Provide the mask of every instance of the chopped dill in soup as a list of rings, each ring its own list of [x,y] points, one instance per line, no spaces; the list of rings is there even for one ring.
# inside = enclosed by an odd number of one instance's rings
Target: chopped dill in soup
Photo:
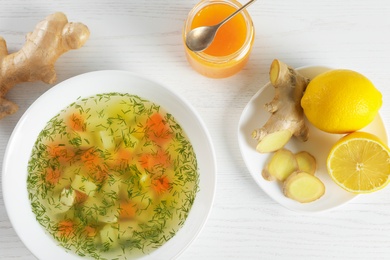
[[[40,133],[34,145],[28,167],[28,193],[32,208],[38,221],[64,248],[79,255],[102,259],[128,259],[152,252],[174,236],[183,224],[189,213],[199,187],[199,176],[196,157],[192,145],[181,127],[170,114],[158,105],[134,95],[115,93],[108,93],[77,100],[51,119]]]

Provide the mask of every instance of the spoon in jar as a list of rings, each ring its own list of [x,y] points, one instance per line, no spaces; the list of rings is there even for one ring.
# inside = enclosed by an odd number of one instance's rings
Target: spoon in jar
[[[219,23],[215,25],[209,26],[203,26],[193,29],[187,34],[186,39],[186,44],[189,49],[194,52],[199,52],[204,50],[212,43],[219,28],[227,22],[237,14],[254,2],[257,0],[251,0],[244,5],[229,16]]]

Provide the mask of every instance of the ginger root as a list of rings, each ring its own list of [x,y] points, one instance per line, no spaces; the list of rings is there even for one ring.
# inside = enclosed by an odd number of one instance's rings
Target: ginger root
[[[281,148],[294,136],[303,141],[308,140],[308,128],[305,124],[303,110],[300,104],[303,94],[309,82],[309,79],[303,76],[283,62],[275,59],[270,66],[270,81],[275,89],[275,95],[272,101],[266,104],[265,105],[266,110],[272,114],[266,123],[260,128],[252,132],[252,137],[258,141],[256,148],[257,151],[261,153],[266,153],[275,151]]]
[[[302,203],[312,202],[320,198],[324,195],[325,191],[325,186],[322,181],[315,176],[309,173],[302,171],[297,171],[292,174],[287,178],[283,184],[283,192],[285,195],[287,197]]]
[[[0,119],[12,114],[18,110],[18,106],[11,101],[5,99],[5,96],[12,87],[19,83],[36,81],[40,80],[46,83],[51,84],[55,82],[57,78],[54,66],[55,62],[61,55],[69,50],[81,48],[89,37],[90,33],[88,28],[84,24],[68,22],[67,17],[62,13],[58,12],[48,16],[44,20],[37,24],[33,32],[27,34],[26,42],[22,48],[17,52],[10,54],[8,52],[5,40],[0,36]]]

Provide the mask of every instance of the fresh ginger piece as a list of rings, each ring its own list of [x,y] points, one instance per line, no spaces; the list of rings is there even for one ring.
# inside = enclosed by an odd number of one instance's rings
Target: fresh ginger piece
[[[270,163],[266,164],[267,165],[263,168],[262,173],[263,178],[268,181],[274,181],[276,180],[274,176],[270,175],[268,166],[269,164]]]
[[[256,147],[256,150],[260,153],[267,153],[275,151],[280,149],[284,147],[290,139],[292,135],[292,132],[288,130],[282,130],[272,133],[271,133],[264,137],[264,138],[261,142],[260,141]]]
[[[252,132],[252,137],[258,141],[257,150],[259,152],[270,152],[275,151],[281,148],[280,146],[285,144],[292,136],[296,136],[299,140],[306,141],[308,138],[308,128],[305,124],[303,110],[300,104],[301,99],[310,79],[308,79],[286,64],[278,60],[274,60],[271,65],[270,70],[270,80],[275,89],[275,95],[272,101],[266,104],[265,105],[266,110],[272,114],[268,120],[261,128],[257,129]],[[278,132],[285,133],[290,131],[290,137],[284,134],[282,140],[278,142],[273,141],[276,139],[272,137],[270,142],[267,137]],[[264,146],[268,149],[263,149]]]
[[[283,184],[283,192],[285,195],[287,197],[302,203],[307,203],[312,202],[320,198],[324,195],[325,191],[325,186],[321,180],[315,176],[306,172],[302,171],[297,171],[292,174],[287,178]]]
[[[295,155],[296,159],[298,163],[298,169],[300,170],[311,174],[314,175],[317,167],[316,161],[315,157],[306,151],[302,151],[296,154]]]
[[[24,46],[17,52],[10,54],[8,52],[5,40],[0,36],[0,119],[17,111],[19,107],[14,103],[4,98],[8,91],[14,86],[19,83],[36,81],[40,80],[46,83],[51,84],[55,82],[57,77],[54,67],[56,60],[64,53],[72,49],[77,49],[83,46],[89,37],[90,33],[88,29],[84,24],[68,22],[67,17],[62,13],[58,12],[48,16],[35,27],[34,31],[28,34]]]
[[[280,149],[272,155],[271,159],[267,165],[264,169],[262,174],[269,180],[275,179],[280,181],[284,181],[287,177],[298,169],[298,164],[296,160],[295,155],[290,151],[286,149]]]

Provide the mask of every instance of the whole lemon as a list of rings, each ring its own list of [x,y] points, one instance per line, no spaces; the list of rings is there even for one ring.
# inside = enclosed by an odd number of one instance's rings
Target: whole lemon
[[[357,72],[351,70],[341,69],[335,69],[320,74],[312,79],[308,85],[304,94],[301,100],[301,105],[308,120],[311,123],[316,127],[328,133],[349,133],[360,129],[372,122],[379,110],[382,104],[382,96],[369,79]]]

